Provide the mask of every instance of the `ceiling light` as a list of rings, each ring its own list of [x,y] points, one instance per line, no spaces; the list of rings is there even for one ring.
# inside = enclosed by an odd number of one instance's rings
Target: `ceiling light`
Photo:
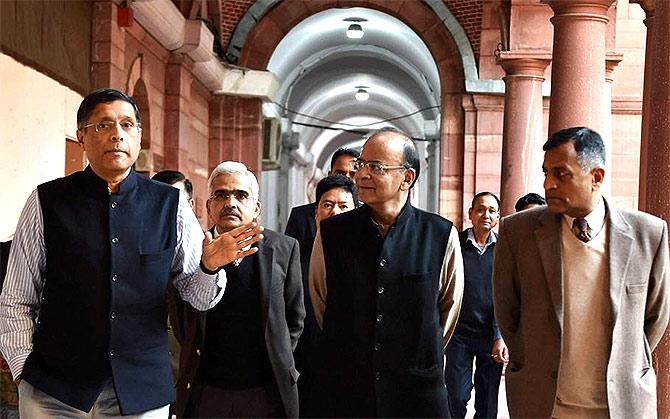
[[[356,23],[349,25],[349,26],[346,32],[346,36],[351,39],[359,39],[363,37],[364,33],[364,32],[361,25],[357,23]]]
[[[368,100],[370,95],[369,94],[366,89],[361,87],[360,89],[359,87],[355,94],[355,99],[359,101],[364,101]]]

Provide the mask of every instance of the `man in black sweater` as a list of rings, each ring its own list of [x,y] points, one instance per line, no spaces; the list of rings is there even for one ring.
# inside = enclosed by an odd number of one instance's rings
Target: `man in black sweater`
[[[499,221],[500,200],[491,192],[482,192],[474,195],[469,214],[473,227],[465,230],[459,234],[463,258],[465,283],[462,307],[454,334],[446,349],[445,381],[447,386],[450,410],[453,417],[464,418],[473,386],[472,374],[473,360],[476,366],[474,375],[475,399],[475,417],[491,418],[497,416],[498,392],[503,363],[507,361],[508,356],[507,349],[495,322],[492,294],[492,269],[496,234],[492,231]]]

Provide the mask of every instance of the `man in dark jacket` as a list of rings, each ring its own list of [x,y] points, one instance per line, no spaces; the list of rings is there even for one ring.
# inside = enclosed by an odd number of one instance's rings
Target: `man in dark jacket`
[[[475,195],[468,213],[473,226],[459,234],[464,265],[465,282],[462,307],[454,335],[446,348],[445,382],[448,390],[450,410],[452,415],[459,418],[465,417],[473,385],[472,378],[473,360],[476,364],[474,376],[475,400],[475,417],[490,418],[497,416],[498,392],[503,364],[508,358],[507,349],[496,324],[493,310],[492,281],[493,258],[496,239],[496,235],[493,231],[499,220],[499,199],[492,192],[482,192]]]
[[[305,317],[298,242],[294,239],[269,230],[264,230],[264,239],[257,244],[257,253],[236,259],[222,268],[230,281],[219,304],[205,312],[197,312],[187,309],[184,315],[182,348],[176,412],[178,416],[195,417],[297,417],[299,413],[297,384],[298,376],[293,357]],[[260,215],[261,204],[258,200],[259,186],[254,174],[240,162],[223,162],[214,169],[209,179],[210,197],[207,202],[208,215],[216,223],[208,234],[217,237],[251,222]]]
[[[409,202],[409,192],[419,174],[419,159],[414,143],[406,134],[392,128],[372,132],[365,143],[361,157],[357,162],[356,181],[364,206],[322,222],[314,244],[310,270],[310,291],[316,319],[322,325],[316,386],[320,393],[309,402],[307,415],[318,417],[448,417],[448,405],[443,373],[444,346],[453,332],[460,307],[463,286],[462,263],[457,233],[451,222],[439,216],[416,209]]]
[[[285,230],[285,234],[294,238],[302,244],[303,240],[310,243],[314,241],[317,227],[315,216],[315,212],[318,201],[318,198],[316,202],[302,205],[292,208]],[[331,158],[331,168],[327,176],[338,174],[353,180],[355,174],[354,163],[356,159],[360,156],[359,150],[348,148],[340,148],[336,150]]]

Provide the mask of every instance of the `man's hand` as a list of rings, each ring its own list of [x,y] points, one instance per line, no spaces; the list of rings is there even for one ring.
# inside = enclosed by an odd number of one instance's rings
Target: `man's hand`
[[[492,348],[491,355],[494,361],[498,363],[502,363],[506,364],[509,360],[509,354],[508,349],[503,339],[501,338],[495,340]]]
[[[262,232],[264,228],[253,222],[219,235],[216,239],[212,239],[212,235],[209,231],[205,233],[205,238],[203,242],[202,263],[209,271],[215,271],[219,268],[228,264],[240,258],[256,253],[258,248],[252,247],[244,251],[240,250],[245,247],[257,242],[263,238]]]

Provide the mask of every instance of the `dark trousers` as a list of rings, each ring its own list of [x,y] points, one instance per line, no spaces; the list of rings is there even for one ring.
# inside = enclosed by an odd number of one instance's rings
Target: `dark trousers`
[[[468,402],[474,385],[475,391],[475,418],[493,418],[497,417],[498,401],[498,394],[502,371],[502,364],[496,363],[491,356],[491,351],[493,344],[493,338],[469,338],[454,334],[446,349],[445,378],[451,415],[455,418],[465,418]],[[475,362],[474,383],[473,382],[473,361]]]
[[[279,393],[275,387],[271,385],[243,390],[227,390],[205,384],[197,381],[194,386],[185,411],[184,416],[190,418],[277,418],[286,417]]]

